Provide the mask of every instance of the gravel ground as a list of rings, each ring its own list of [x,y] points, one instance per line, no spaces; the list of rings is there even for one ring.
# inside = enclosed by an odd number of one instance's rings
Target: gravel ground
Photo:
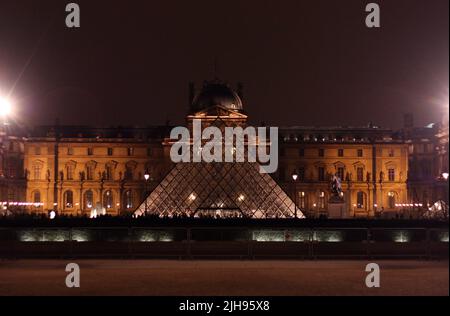
[[[81,288],[66,288],[65,283],[66,276],[65,265],[72,261],[58,260],[0,260],[0,295],[178,295],[206,296],[211,295],[237,296],[244,295],[297,295],[449,295],[449,261],[377,260],[381,270],[381,288],[366,288],[365,283],[367,261],[232,261],[221,260],[205,261],[145,260],[74,260],[81,268]]]

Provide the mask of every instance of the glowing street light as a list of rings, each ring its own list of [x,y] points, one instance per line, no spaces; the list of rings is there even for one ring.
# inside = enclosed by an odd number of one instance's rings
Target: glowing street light
[[[0,97],[0,116],[4,117],[9,115],[11,113],[12,105],[11,107],[11,102],[6,98]]]
[[[446,180],[449,178],[449,173],[445,172],[443,174],[442,172],[442,177],[445,181]]]

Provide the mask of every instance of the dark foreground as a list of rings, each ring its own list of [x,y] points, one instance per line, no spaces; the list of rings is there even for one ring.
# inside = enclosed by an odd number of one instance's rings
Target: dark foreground
[[[449,295],[449,268],[448,261],[390,260],[376,260],[381,270],[381,288],[367,288],[365,284],[366,275],[365,266],[369,261],[231,261],[222,260],[204,261],[148,260],[74,260],[81,268],[81,288],[66,288],[65,283],[66,274],[65,265],[72,261],[60,260],[1,260],[0,265],[0,295],[181,295],[205,296],[212,295],[238,296],[283,295],[439,295]]]

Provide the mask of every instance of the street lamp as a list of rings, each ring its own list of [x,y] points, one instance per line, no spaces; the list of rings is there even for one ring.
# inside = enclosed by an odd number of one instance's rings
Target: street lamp
[[[148,182],[150,178],[150,174],[149,174],[148,170],[146,170],[144,175],[145,183],[145,192],[144,196],[145,200],[145,209],[144,213],[146,217],[147,214],[148,208],[147,198],[148,186]]]
[[[297,218],[297,195],[295,183],[297,181],[298,177],[298,174],[295,169],[292,174],[292,178],[294,182],[294,206],[295,214],[295,218]]]
[[[12,109],[11,102],[6,98],[0,97],[0,116],[3,118],[10,114]]]
[[[443,174],[442,172],[442,177],[445,181],[446,180],[449,178],[449,173],[445,172]]]

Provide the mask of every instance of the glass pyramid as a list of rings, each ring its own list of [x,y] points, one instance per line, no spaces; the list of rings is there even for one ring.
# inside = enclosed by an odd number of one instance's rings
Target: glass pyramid
[[[140,206],[135,210],[135,216],[140,216],[146,213],[162,217],[185,216],[191,217],[206,216],[261,218],[295,218],[295,204],[272,178],[269,174],[259,173],[259,163],[244,162],[222,163],[188,162],[190,163],[177,163],[167,175]],[[297,217],[304,218],[303,214],[297,207]]]

